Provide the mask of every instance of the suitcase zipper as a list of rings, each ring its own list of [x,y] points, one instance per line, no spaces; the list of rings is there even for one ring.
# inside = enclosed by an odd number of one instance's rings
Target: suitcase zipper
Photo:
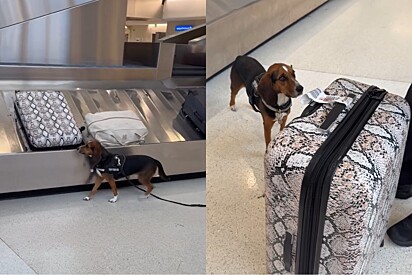
[[[318,273],[319,268],[326,209],[331,181],[338,165],[346,154],[361,131],[380,103],[383,99],[387,92],[372,85],[361,97],[342,121],[319,148],[313,157],[306,170],[302,183],[300,198],[298,227],[297,242],[296,265],[296,273],[301,274],[314,274]]]
[[[131,117],[114,116],[113,117],[103,118],[99,120],[92,121],[89,125],[86,126],[89,127],[94,124],[99,122],[115,119],[128,119],[132,120],[141,121],[140,119]]]

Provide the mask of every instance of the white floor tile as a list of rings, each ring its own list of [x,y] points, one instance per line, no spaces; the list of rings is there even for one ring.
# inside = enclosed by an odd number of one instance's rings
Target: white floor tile
[[[3,274],[22,274],[20,273],[29,274],[35,274],[35,271],[26,264],[14,251],[7,246],[7,244],[0,240],[0,273]]]
[[[412,56],[411,52],[412,38],[412,18],[410,14],[412,7],[412,2],[407,0],[400,0],[395,2],[388,0],[358,0],[338,1],[330,1],[253,52],[251,56],[256,57],[263,64],[268,65],[273,63],[282,62],[293,64],[294,67],[307,70],[341,74],[352,76],[360,76],[381,79],[412,82]]]
[[[189,208],[160,201],[152,197],[145,200],[141,192],[132,187],[119,188],[119,201],[113,205],[107,201],[112,195],[110,190],[99,190],[95,198],[88,202],[81,200],[88,192],[75,193],[13,200],[0,201],[0,236],[21,259],[38,273],[193,273],[205,273],[205,208]],[[156,184],[153,193],[168,199],[189,203],[205,203],[205,178],[192,180],[169,182]],[[10,269],[2,269],[0,264],[0,273],[5,273]]]

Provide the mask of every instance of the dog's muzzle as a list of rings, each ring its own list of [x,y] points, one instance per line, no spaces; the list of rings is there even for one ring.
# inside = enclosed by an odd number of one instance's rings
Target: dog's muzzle
[[[296,91],[298,95],[302,95],[304,88],[303,86],[299,84],[299,85],[296,86]]]

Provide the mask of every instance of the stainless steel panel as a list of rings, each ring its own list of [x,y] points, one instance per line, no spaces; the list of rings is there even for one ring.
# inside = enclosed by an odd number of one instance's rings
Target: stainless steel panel
[[[79,95],[82,97],[88,108],[87,108],[89,112],[94,113],[103,111],[105,111],[101,109],[97,103],[96,105],[93,99],[90,94],[89,94],[88,91],[84,92],[83,92]]]
[[[187,88],[200,88],[205,87],[205,77],[182,77],[180,78],[173,78],[162,80],[128,80],[120,81],[98,80],[76,80],[64,81],[50,80],[46,81],[42,80],[0,80],[0,90],[48,89],[72,90],[99,89],[132,89],[136,88],[147,89],[173,89],[186,87]]]
[[[191,66],[207,67],[206,66],[206,46],[201,44],[192,44],[180,45],[176,45],[174,64],[175,68],[177,64]]]
[[[149,130],[150,126],[147,121],[147,120],[140,110],[140,106],[136,106],[130,98],[126,91],[122,90],[114,90],[110,91],[110,96],[112,96],[117,99],[113,101],[115,105],[117,110],[130,110],[136,113],[137,115],[142,121]],[[149,144],[152,143],[159,143],[160,141],[152,131],[145,137],[145,142]]]
[[[171,77],[172,76],[173,64],[175,53],[175,49],[176,45],[171,43],[161,43],[160,46],[157,65],[156,79],[166,79]]]
[[[42,64],[65,65],[121,66],[123,61],[124,28],[126,17],[127,0],[100,0],[96,2],[87,2],[83,5],[73,6],[77,2],[72,2],[72,8],[63,10],[39,17],[0,29],[0,63],[19,64]],[[0,10],[3,10],[2,1],[0,1]],[[20,18],[27,18],[25,15]]]
[[[107,96],[107,91],[91,90],[89,90],[88,93],[93,102],[97,108],[99,112],[113,111],[116,109],[112,106],[114,106],[110,97]],[[88,95],[85,93],[83,93],[83,95]]]
[[[66,9],[72,8],[76,6],[91,2],[98,1],[96,0],[31,0],[0,0],[0,28],[2,28],[36,18],[60,11]]]
[[[187,90],[163,90],[141,89],[131,89],[125,90],[117,89],[103,90],[99,89],[81,90],[70,90],[56,89],[63,92],[67,100],[74,117],[77,123],[78,127],[85,126],[85,117],[88,113],[92,113],[110,111],[131,110],[140,118],[147,128],[149,133],[145,141],[146,144],[154,143],[177,142],[204,139],[194,128],[180,112],[183,103],[188,92]],[[5,146],[0,153],[6,153],[21,152],[23,148],[28,147],[22,145],[22,140],[23,132],[19,131],[15,121],[15,112],[13,106],[14,91],[0,91],[0,107],[3,107],[0,113],[0,140],[5,144],[12,144],[9,146]]]
[[[259,45],[269,38],[290,25],[327,1],[328,0],[298,0],[284,1],[260,0],[233,11],[226,15],[216,20],[207,23],[207,43],[206,47],[207,55],[207,60],[206,77],[209,78],[225,67],[233,62],[236,56],[245,54]]]
[[[202,36],[201,36],[197,38],[193,39],[188,42],[188,44],[194,46],[201,47],[202,51],[201,49],[202,52],[206,52],[205,48],[206,46],[206,35]],[[199,51],[198,49],[197,51]]]
[[[207,7],[206,12],[207,12],[206,19],[207,23],[209,23],[215,20],[228,14],[233,11],[260,0],[207,0],[207,4],[206,2]]]
[[[89,168],[86,158],[72,150],[67,151],[37,152],[14,154],[0,154],[0,172],[1,178],[0,189],[0,193],[16,192],[49,188],[71,186],[84,184],[89,174]],[[144,154],[152,156],[162,162],[165,172],[169,175],[175,175],[199,172],[205,172],[206,154],[205,146],[206,144],[205,140],[180,142],[153,144],[124,148],[112,149],[110,151],[127,155],[138,154]]]
[[[162,127],[169,135],[171,141],[185,141],[184,137],[178,132],[174,129],[173,122],[171,118],[175,118],[178,114],[180,109],[174,109],[171,103],[178,100],[171,91],[164,92],[160,91],[155,91],[148,89],[146,91],[148,95],[152,102],[153,106],[155,106],[160,119],[159,122],[161,123]],[[182,106],[183,102],[179,102],[180,106]],[[176,91],[173,92],[176,93]]]
[[[58,80],[62,81],[66,80],[77,81],[104,80],[146,80],[164,79],[170,77],[171,73],[170,63],[169,58],[173,65],[173,57],[167,56],[166,57],[159,69],[155,68],[138,68],[116,67],[74,67],[52,66],[12,66],[0,65],[0,80]]]
[[[186,31],[170,35],[161,39],[159,39],[159,41],[169,43],[183,44],[187,44],[192,40],[206,35],[206,24],[202,24]]]
[[[0,81],[0,90],[11,85],[10,91],[0,91],[0,142],[1,146],[0,161],[0,174],[2,175],[0,187],[0,193],[14,192],[77,185],[85,183],[89,173],[87,161],[84,157],[73,150],[34,152],[23,152],[24,139],[20,138],[13,116],[13,103],[14,89],[57,89],[63,91],[78,125],[84,125],[84,115],[89,112],[107,110],[131,110],[141,117],[150,133],[144,145],[129,146],[114,148],[109,148],[110,151],[128,155],[145,154],[155,157],[161,161],[167,174],[173,175],[200,172],[205,172],[206,152],[206,143],[179,113],[181,105],[184,101],[187,91],[182,90],[154,89],[145,90],[139,89],[124,90],[111,88],[116,87],[128,88],[139,86],[141,82],[107,82],[98,81],[76,82],[72,81],[28,82],[8,82]],[[75,91],[74,87],[86,87]],[[156,82],[152,82],[150,86],[157,86]],[[108,86],[112,89],[101,89]]]
[[[15,122],[15,118],[12,111],[10,110],[10,106],[7,104],[3,93],[0,92],[0,153],[15,152],[24,152],[23,147],[21,142],[20,137],[17,131],[17,127]]]
[[[80,111],[81,108],[84,108],[84,103],[82,104],[75,96],[81,93],[73,93],[69,91],[62,91],[65,97],[71,111],[75,120],[79,125],[80,126],[82,125],[83,117]],[[80,109],[79,107],[80,104]]]
[[[201,87],[205,87],[206,85],[206,77],[204,76],[199,76],[193,77],[185,77],[169,78],[161,81],[167,87],[171,89],[182,87],[195,87],[193,88]]]
[[[164,142],[169,141],[169,142],[184,141],[184,139],[176,134],[175,132],[168,127],[168,121],[174,119],[171,117],[169,117],[163,114],[163,110],[162,106],[156,106],[153,101],[148,92],[144,90],[126,90],[129,96],[133,102],[139,109],[143,115],[149,126],[149,134],[155,136],[160,142]],[[160,111],[159,108],[162,108]]]

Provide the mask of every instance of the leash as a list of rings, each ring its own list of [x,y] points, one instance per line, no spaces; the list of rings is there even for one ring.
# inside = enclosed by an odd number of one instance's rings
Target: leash
[[[139,190],[143,192],[145,192],[147,191],[139,187],[129,179],[129,177],[125,174],[123,169],[126,157],[123,155],[115,155],[116,159],[118,157],[122,158],[123,156],[123,161],[122,163],[121,159],[117,159],[118,163],[118,167],[120,161],[121,166],[117,173],[115,174],[125,177],[130,184]],[[151,193],[150,194],[150,195],[160,200],[184,206],[191,207],[206,207],[206,205],[204,204],[187,204],[175,201],[162,198]],[[100,172],[97,167],[96,170],[96,172],[101,176]],[[103,172],[106,171],[107,167],[104,170],[103,168]],[[89,180],[91,176],[90,174],[89,178]]]
[[[169,203],[177,204],[182,206],[191,207],[206,207],[206,205],[204,204],[187,204],[175,201],[162,198],[151,193],[150,194],[150,195],[162,201],[171,202]],[[124,175],[128,182],[133,186],[139,190],[143,192],[145,192],[147,191],[139,187],[134,183],[126,176]]]

